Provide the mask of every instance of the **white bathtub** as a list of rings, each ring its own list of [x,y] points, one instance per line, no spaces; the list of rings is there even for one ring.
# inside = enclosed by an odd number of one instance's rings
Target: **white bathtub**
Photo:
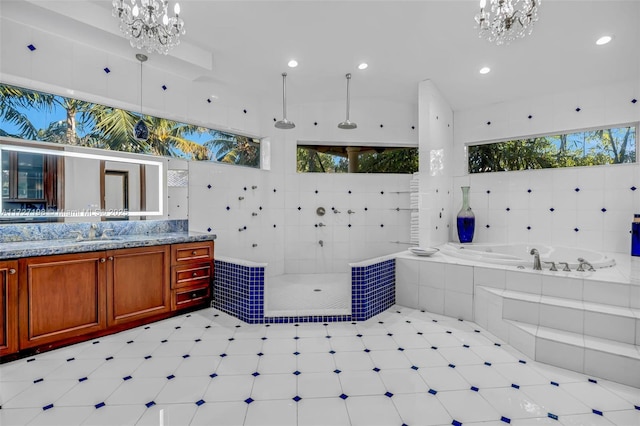
[[[533,257],[529,252],[534,248],[539,250],[541,262],[555,262],[559,270],[558,262],[567,262],[573,271],[579,266],[578,258],[582,258],[592,264],[594,268],[603,268],[615,266],[615,259],[596,251],[567,247],[538,244],[468,244],[448,243],[439,247],[441,253],[453,257],[485,263],[513,266],[533,267]],[[552,265],[543,263],[543,269],[547,269]]]

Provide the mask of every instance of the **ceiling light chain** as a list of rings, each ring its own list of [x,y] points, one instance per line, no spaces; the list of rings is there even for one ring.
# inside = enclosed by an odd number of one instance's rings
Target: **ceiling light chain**
[[[142,111],[142,97],[143,93],[142,74],[142,66],[144,62],[148,59],[146,55],[142,54],[136,54],[136,58],[140,63],[140,113],[141,117],[138,122],[134,126],[133,131],[135,140],[143,142],[149,138],[149,130],[146,124],[144,119],[145,117]]]
[[[168,0],[140,0],[140,6],[137,0],[131,0],[131,6],[123,0],[113,0],[113,6],[112,15],[120,19],[120,29],[130,41],[131,46],[140,49],[145,49],[150,53],[155,52],[167,55],[170,49],[180,44],[179,36],[185,34],[184,22],[180,16],[180,8],[179,3],[174,4],[174,17],[169,17],[167,13],[168,5]]]
[[[515,39],[524,37],[531,34],[534,22],[538,21],[538,7],[540,4],[540,0],[488,0],[490,3],[490,11],[486,7],[487,0],[480,0],[480,11],[475,17],[476,25],[475,29],[479,29],[479,37],[484,38],[491,42],[495,42],[497,45],[508,44]]]

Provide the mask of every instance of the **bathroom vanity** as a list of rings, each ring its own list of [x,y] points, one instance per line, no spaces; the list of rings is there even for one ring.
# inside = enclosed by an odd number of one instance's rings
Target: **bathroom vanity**
[[[193,234],[183,232],[151,235],[129,235],[116,238],[76,241],[72,239],[0,244],[0,278],[3,284],[0,299],[3,314],[0,323],[0,356],[6,359],[82,341],[123,330],[177,314],[186,309],[209,306],[213,276],[214,235]]]

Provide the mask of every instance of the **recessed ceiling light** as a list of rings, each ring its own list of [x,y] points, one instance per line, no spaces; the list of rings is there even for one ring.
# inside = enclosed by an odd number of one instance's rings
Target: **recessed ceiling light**
[[[294,68],[298,66],[298,62],[297,61],[292,59],[288,62],[288,66],[291,68]]]
[[[597,45],[604,45],[608,43],[612,40],[612,36],[605,35],[605,36],[600,37],[596,42]]]
[[[358,65],[358,69],[363,70],[367,68],[368,68],[368,64],[363,62]]]
[[[488,67],[483,67],[478,71],[482,74],[486,74],[490,72],[492,70]]]

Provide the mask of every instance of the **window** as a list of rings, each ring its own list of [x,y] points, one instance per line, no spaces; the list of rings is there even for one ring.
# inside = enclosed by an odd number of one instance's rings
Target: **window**
[[[551,168],[631,163],[636,163],[637,125],[619,127],[606,128],[570,133],[540,136],[524,139],[518,139],[486,144],[468,145],[468,159],[469,173],[478,173],[519,170]]]
[[[343,173],[413,173],[418,171],[418,149],[414,147],[353,146],[355,147],[324,145],[298,145],[297,152],[297,172]]]
[[[260,144],[258,139],[199,126],[147,115],[142,116],[151,132],[148,141],[136,141],[132,135],[132,128],[142,115],[137,113],[112,107],[8,85],[0,84],[0,136],[8,136],[23,139],[100,148],[110,150],[183,158],[189,160],[212,161],[254,167],[260,167]]]

